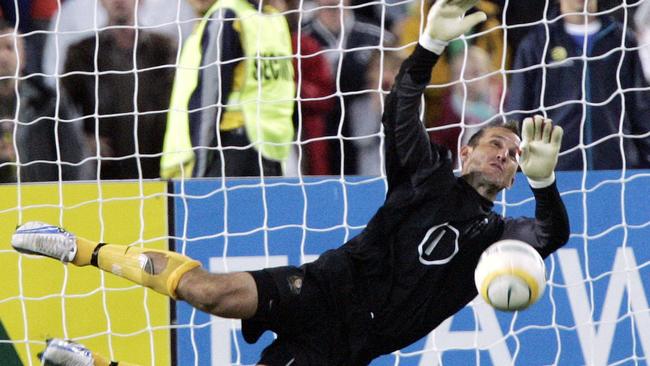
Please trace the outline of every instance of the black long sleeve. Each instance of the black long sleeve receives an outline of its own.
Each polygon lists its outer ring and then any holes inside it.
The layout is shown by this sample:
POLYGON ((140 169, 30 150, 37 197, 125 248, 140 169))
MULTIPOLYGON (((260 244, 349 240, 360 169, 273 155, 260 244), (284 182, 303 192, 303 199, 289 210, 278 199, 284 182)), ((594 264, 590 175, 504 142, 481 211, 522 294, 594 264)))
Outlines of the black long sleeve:
POLYGON ((545 188, 532 190, 536 200, 535 219, 525 218, 506 219, 502 239, 518 239, 530 244, 537 249, 544 258, 562 246, 568 241, 570 233, 569 221, 565 206, 560 196, 559 192, 555 183, 550 186, 545 188))
POLYGON ((393 186, 403 179, 409 178, 413 186, 418 186, 421 180, 417 177, 424 177, 428 175, 439 159, 436 149, 432 150, 423 124, 419 117, 420 113, 421 97, 430 79, 431 71, 439 56, 418 45, 414 51, 403 63, 392 90, 387 98, 385 110, 382 120, 385 130, 386 168, 389 186, 393 186))

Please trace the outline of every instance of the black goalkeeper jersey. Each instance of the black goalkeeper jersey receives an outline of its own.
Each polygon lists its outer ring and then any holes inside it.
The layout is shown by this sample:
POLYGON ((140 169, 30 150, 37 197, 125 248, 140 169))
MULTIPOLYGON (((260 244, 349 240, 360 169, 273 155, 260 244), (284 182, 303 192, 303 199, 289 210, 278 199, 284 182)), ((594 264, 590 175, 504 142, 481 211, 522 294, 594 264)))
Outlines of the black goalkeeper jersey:
POLYGON ((306 274, 315 280, 326 294, 333 309, 343 320, 348 338, 347 365, 366 364, 376 357, 402 348, 427 335, 443 321, 457 312, 478 295, 474 282, 474 270, 481 254, 490 244, 502 239, 518 239, 533 245, 544 258, 567 242, 569 234, 569 225, 566 211, 555 184, 543 189, 533 189, 536 202, 535 218, 505 218, 492 211, 493 203, 482 196, 461 178, 454 176, 448 150, 430 142, 419 117, 421 98, 437 56, 418 45, 415 51, 402 65, 394 86, 386 101, 383 122, 385 130, 386 165, 388 189, 385 203, 372 218, 363 232, 339 248, 325 252, 318 260, 305 266, 306 274))

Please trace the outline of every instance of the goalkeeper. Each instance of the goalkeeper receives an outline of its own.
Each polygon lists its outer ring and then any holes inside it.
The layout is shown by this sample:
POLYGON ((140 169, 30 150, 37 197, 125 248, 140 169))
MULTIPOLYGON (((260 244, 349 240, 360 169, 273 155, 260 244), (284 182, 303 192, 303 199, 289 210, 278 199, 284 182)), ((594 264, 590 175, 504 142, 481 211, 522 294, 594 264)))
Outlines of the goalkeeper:
POLYGON ((454 176, 449 151, 430 142, 418 116, 421 97, 435 63, 449 41, 465 33, 486 17, 480 12, 464 16, 477 0, 440 0, 430 9, 426 27, 415 50, 403 64, 385 104, 384 123, 388 189, 386 199, 363 232, 339 248, 325 252, 314 262, 298 267, 289 266, 250 272, 216 274, 205 271, 198 262, 177 253, 93 242, 80 238, 60 228, 36 222, 27 223, 17 229, 11 243, 20 252, 41 254, 80 266, 93 265, 127 278, 173 298, 186 301, 198 309, 222 317, 243 319, 243 333, 247 342, 255 342, 266 329, 275 332, 278 337, 262 353, 259 363, 265 365, 365 365, 377 357, 400 349, 422 338, 477 296, 472 274, 480 256, 490 244, 503 239, 518 239, 533 245, 544 258, 567 242, 569 234, 568 217, 555 183, 555 171, 563 130, 540 116, 524 119, 521 141, 515 123, 490 125, 477 132, 461 150, 462 177, 454 176), (501 190, 512 186, 518 165, 527 177, 536 200, 535 218, 505 218, 492 211, 493 201, 501 190))

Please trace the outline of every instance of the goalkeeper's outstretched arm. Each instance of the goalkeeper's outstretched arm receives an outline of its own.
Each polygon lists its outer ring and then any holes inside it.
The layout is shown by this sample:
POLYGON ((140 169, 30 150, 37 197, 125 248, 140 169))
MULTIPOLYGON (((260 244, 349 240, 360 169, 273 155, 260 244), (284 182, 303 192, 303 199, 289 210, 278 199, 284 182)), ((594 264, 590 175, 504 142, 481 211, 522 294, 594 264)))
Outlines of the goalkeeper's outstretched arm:
POLYGON ((521 155, 519 162, 521 170, 525 174, 532 189, 536 200, 535 220, 517 219, 507 219, 504 229, 504 237, 522 240, 536 248, 544 258, 565 244, 569 240, 570 232, 569 218, 566 209, 555 184, 555 175, 554 171, 557 163, 563 135, 563 130, 560 126, 554 125, 550 119, 538 115, 524 119, 522 129, 521 155))
POLYGON ((475 4, 478 0, 437 0, 429 11, 426 26, 413 53, 402 63, 394 85, 386 101, 386 106, 382 121, 386 138, 386 168, 389 186, 395 185, 398 181, 410 179, 413 186, 417 186, 419 177, 428 176, 427 169, 433 168, 441 158, 436 152, 430 149, 429 138, 419 117, 422 95, 430 79, 432 68, 444 50, 448 42, 471 30, 478 23, 486 19, 485 13, 481 12, 465 15, 475 4))
POLYGON ((174 299, 184 300, 200 310, 225 318, 246 319, 252 317, 257 309, 257 287, 251 274, 247 272, 222 274, 210 273, 201 268, 201 263, 176 252, 121 245, 100 243, 77 237, 73 234, 59 227, 40 222, 29 222, 17 228, 12 238, 12 246, 19 252, 46 256, 79 266, 91 265, 157 291, 174 299))

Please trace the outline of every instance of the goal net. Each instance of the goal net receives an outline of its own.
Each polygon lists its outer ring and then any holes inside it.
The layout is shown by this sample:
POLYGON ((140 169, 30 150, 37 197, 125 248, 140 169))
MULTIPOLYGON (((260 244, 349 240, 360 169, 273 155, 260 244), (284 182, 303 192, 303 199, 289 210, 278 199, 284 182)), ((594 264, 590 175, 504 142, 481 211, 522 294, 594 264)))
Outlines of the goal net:
MULTIPOLYGON (((240 322, 213 317, 94 268, 78 268, 40 257, 20 255, 8 245, 16 225, 33 220, 48 222, 95 241, 178 251, 201 261, 212 272, 228 272, 307 263, 359 234, 386 195, 381 112, 401 62, 416 45, 430 0, 351 1, 324 0, 272 2, 286 17, 295 36, 293 50, 296 86, 294 117, 295 137, 289 144, 291 152, 282 167, 285 176, 256 175, 236 178, 192 178, 191 167, 172 180, 158 178, 174 75, 184 68, 179 45, 187 45, 200 19, 185 0, 77 0, 32 2, 31 13, 18 1, 1 9, 10 29, 0 30, 0 180, 0 264, 4 278, 0 291, 0 365, 37 365, 47 338, 69 338, 113 359, 143 365, 252 365, 275 336, 267 331, 255 345, 244 342, 240 322)), ((650 142, 650 0, 596 3, 573 0, 525 2, 480 0, 478 7, 489 19, 471 33, 451 42, 436 66, 422 100, 422 118, 432 141, 448 146, 458 169, 460 148, 477 129, 495 120, 519 119, 538 112, 564 126, 565 140, 556 179, 571 220, 571 241, 546 260, 548 283, 543 299, 525 312, 500 313, 478 298, 423 339, 399 351, 378 358, 371 365, 549 365, 647 365, 650 351, 650 310, 647 297, 650 268, 648 198, 650 142)), ((524 176, 517 174, 515 185, 498 196, 494 211, 507 216, 534 216, 535 202, 524 176)), ((218 99, 189 103, 191 112, 215 119, 226 118, 223 104, 218 99)), ((193 151, 219 157, 260 144, 223 147, 203 138, 193 151)), ((202 77, 219 68, 216 85, 236 74, 233 60, 195 67, 202 77)), ((204 100, 228 90, 201 85, 204 100)), ((265 160, 256 153, 246 162, 263 171, 265 160)), ((235 44, 220 52, 237 55, 235 44)), ((237 125, 226 135, 237 138, 237 125)), ((258 56, 271 64, 276 57, 258 56)))

